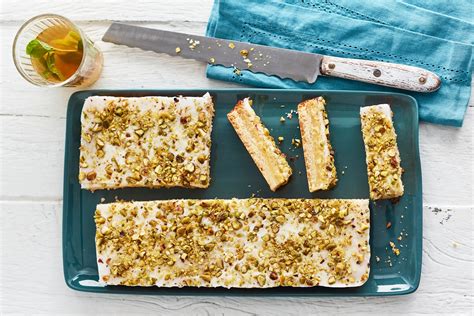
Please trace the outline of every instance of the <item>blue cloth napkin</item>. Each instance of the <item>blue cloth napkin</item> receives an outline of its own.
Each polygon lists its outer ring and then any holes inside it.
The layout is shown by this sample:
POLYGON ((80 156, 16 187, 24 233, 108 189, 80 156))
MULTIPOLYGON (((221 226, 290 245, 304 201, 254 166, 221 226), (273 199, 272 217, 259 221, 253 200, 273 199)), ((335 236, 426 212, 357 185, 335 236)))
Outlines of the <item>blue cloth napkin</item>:
MULTIPOLYGON (((215 0, 206 35, 210 36, 343 57, 374 60, 406 64, 425 68, 438 74, 442 80, 442 86, 437 92, 425 94, 411 92, 329 77, 319 77, 316 83, 312 84, 242 71, 240 76, 235 74, 232 69, 220 66, 208 66, 207 77, 246 84, 259 87, 391 91, 408 93, 418 100, 420 120, 446 125, 461 126, 470 96, 472 69, 472 46, 474 42, 473 24, 469 21, 463 20, 459 9, 456 17, 449 16, 447 12, 439 11, 438 7, 415 0, 398 1, 390 0, 364 1, 340 0, 336 1, 320 0, 238 0, 215 0)), ((470 0, 458 0, 458 5, 472 11, 472 4, 470 0)))

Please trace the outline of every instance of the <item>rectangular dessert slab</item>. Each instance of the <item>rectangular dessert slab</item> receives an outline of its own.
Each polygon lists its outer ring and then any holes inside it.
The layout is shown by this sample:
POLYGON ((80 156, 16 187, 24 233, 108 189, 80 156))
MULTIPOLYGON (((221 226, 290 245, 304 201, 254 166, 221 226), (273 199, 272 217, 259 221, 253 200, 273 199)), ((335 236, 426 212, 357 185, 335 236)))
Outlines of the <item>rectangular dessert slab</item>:
POLYGON ((214 114, 214 108, 211 96, 207 93, 201 97, 184 97, 180 96, 168 97, 157 96, 135 97, 92 96, 85 100, 81 118, 82 125, 79 169, 79 178, 82 188, 91 190, 130 187, 171 187, 176 186, 194 188, 205 188, 209 186, 210 176, 210 154, 212 122, 214 114))
POLYGON ((270 288, 279 286, 298 287, 322 286, 339 288, 361 286, 368 280, 370 253, 369 239, 370 217, 369 200, 317 199, 253 199, 169 200, 138 202, 120 202, 98 205, 94 216, 96 225, 96 246, 100 284, 108 285, 178 287, 270 288))
POLYGON ((334 162, 334 153, 330 141, 329 122, 325 108, 325 100, 321 97, 307 100, 298 105, 298 117, 303 146, 304 156, 308 183, 309 191, 312 192, 319 190, 326 190, 336 185, 337 181, 337 173, 334 162))
POLYGON ((416 290, 420 281, 422 246, 422 187, 418 143, 418 117, 416 101, 410 96, 395 93, 305 90, 250 89, 198 90, 175 89, 171 90, 92 90, 76 92, 70 97, 67 116, 65 159, 63 219, 63 252, 64 274, 67 285, 75 290, 106 293, 169 295, 277 296, 342 296, 397 295, 410 293, 416 290), (99 283, 95 245, 95 232, 94 213, 98 204, 115 202, 116 198, 127 201, 141 201, 179 199, 222 199, 258 197, 271 198, 369 199, 369 191, 364 146, 361 130, 360 108, 364 106, 389 103, 394 114, 394 124, 398 137, 397 141, 404 170, 403 178, 405 193, 396 205, 387 200, 370 202, 370 245, 371 253, 369 278, 363 286, 347 288, 307 287, 280 287, 263 289, 188 287, 184 288, 104 286, 99 283), (126 188, 114 190, 81 190, 78 180, 81 130, 80 117, 85 98, 92 96, 137 97, 150 96, 203 96, 208 91, 214 100, 215 114, 212 133, 211 168, 211 181, 208 189, 166 188, 157 189, 143 188, 126 188), (331 131, 331 144, 335 153, 335 163, 338 174, 338 183, 333 189, 309 193, 302 148, 291 145, 291 139, 301 139, 298 119, 295 113, 290 120, 286 114, 296 111, 298 103, 320 96, 324 97, 331 131), (226 117, 238 101, 248 97, 253 101, 252 107, 273 136, 284 137, 284 141, 277 145, 286 156, 293 172, 289 182, 275 192, 271 190, 226 117), (401 251, 398 257, 392 250, 390 241, 401 251), (286 118, 286 122, 279 122, 282 116, 286 118), (392 228, 386 228, 389 221, 392 228))

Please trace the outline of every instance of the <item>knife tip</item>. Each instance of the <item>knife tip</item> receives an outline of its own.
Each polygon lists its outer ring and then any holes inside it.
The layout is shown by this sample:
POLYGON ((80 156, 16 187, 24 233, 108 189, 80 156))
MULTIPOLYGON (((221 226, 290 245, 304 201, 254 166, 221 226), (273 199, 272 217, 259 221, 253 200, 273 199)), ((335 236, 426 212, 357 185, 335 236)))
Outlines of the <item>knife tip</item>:
POLYGON ((117 23, 116 22, 112 22, 110 26, 108 27, 106 31, 102 37, 102 41, 107 42, 112 42, 112 38, 111 34, 113 30, 117 25, 117 23))

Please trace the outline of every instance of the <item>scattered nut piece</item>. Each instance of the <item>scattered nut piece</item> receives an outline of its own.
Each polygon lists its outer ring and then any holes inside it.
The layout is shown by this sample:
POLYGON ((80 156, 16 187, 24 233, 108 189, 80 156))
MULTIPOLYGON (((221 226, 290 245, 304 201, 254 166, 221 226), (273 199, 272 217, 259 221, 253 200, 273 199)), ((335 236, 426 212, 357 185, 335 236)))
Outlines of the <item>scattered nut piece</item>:
POLYGON ((400 252, 401 251, 397 248, 396 247, 395 242, 394 244, 391 240, 389 243, 389 244, 391 248, 393 253, 397 256, 399 256, 400 252))
POLYGON ((92 171, 88 173, 87 174, 86 176, 87 180, 91 181, 95 179, 97 175, 95 171, 92 171))
POLYGON ((296 147, 300 147, 301 145, 301 140, 296 138, 297 139, 293 138, 295 139, 292 139, 292 145, 296 147))

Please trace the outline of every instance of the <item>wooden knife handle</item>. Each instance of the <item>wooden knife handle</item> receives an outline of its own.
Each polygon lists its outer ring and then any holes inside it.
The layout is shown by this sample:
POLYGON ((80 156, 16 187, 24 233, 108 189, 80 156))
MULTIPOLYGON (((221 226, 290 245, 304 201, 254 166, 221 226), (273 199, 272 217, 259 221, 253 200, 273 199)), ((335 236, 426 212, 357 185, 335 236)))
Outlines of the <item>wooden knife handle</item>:
POLYGON ((398 64, 358 59, 354 59, 324 56, 321 63, 321 73, 324 75, 359 81, 401 89, 420 92, 432 92, 438 90, 441 84, 441 80, 436 74, 421 68, 398 64))

